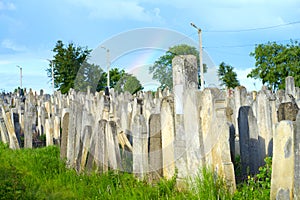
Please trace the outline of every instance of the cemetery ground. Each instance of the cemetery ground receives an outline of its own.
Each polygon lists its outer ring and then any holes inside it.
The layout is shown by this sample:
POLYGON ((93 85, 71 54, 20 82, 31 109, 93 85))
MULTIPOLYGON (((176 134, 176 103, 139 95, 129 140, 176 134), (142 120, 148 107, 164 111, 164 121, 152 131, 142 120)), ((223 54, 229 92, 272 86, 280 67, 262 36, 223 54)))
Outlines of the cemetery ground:
MULTIPOLYGON (((138 180, 131 174, 123 172, 112 171, 102 174, 98 174, 95 170, 78 173, 73 169, 68 169, 65 164, 60 158, 59 148, 55 146, 31 149, 11 150, 6 144, 0 143, 0 195, 0 199, 269 199, 270 193, 271 159, 267 157, 265 166, 260 168, 260 173, 253 177, 248 176, 245 181, 238 181, 237 190, 234 194, 230 194, 226 187, 225 181, 219 178, 208 169, 204 168, 193 180, 186 179, 187 188, 179 190, 176 184, 176 175, 169 180, 161 179, 155 183, 150 183, 146 180, 138 180)), ((238 176, 240 164, 238 158, 235 166, 236 176, 238 176)))

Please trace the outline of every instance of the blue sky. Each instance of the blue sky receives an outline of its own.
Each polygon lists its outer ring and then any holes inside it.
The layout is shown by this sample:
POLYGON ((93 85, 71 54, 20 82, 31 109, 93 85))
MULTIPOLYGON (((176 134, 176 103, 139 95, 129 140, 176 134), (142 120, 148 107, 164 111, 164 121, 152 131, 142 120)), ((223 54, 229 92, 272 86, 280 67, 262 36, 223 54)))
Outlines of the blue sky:
MULTIPOLYGON (((110 45, 109 41, 113 40, 118 36, 134 30, 144 29, 149 27, 166 30, 188 36, 186 39, 175 38, 173 43, 168 37, 159 37, 160 41, 150 48, 146 47, 139 49, 137 43, 135 51, 131 51, 114 56, 113 52, 117 52, 118 45, 109 46, 112 56, 112 67, 123 67, 128 71, 138 71, 143 74, 147 73, 146 67, 163 53, 167 46, 192 40, 197 44, 198 40, 197 31, 189 25, 191 21, 203 30, 203 47, 214 65, 219 65, 222 61, 235 67, 240 82, 249 89, 260 89, 259 82, 254 87, 252 79, 246 79, 246 75, 254 66, 256 60, 248 55, 254 50, 255 44, 265 43, 271 41, 285 43, 292 39, 300 39, 300 23, 287 24, 300 21, 300 0, 213 0, 209 1, 195 0, 112 0, 108 1, 98 0, 28 0, 24 1, 16 0, 0 0, 0 89, 10 91, 19 86, 19 70, 16 65, 23 66, 23 86, 37 90, 42 88, 51 93, 51 86, 45 70, 48 64, 47 59, 52 59, 52 50, 57 40, 61 40, 65 43, 72 42, 80 46, 87 46, 91 49, 98 49, 99 58, 105 61, 105 51, 101 52, 98 47, 103 44, 110 45), (277 27, 265 29, 256 29, 265 27, 277 26, 282 25, 277 27), (246 29, 255 29, 251 31, 240 31, 246 29), (136 66, 144 66, 136 70, 136 66), (136 51, 141 51, 138 55, 136 51)), ((118 46, 123 46, 138 41, 133 37, 128 37, 118 46)), ((156 40, 149 34, 140 36, 149 42, 156 40)))

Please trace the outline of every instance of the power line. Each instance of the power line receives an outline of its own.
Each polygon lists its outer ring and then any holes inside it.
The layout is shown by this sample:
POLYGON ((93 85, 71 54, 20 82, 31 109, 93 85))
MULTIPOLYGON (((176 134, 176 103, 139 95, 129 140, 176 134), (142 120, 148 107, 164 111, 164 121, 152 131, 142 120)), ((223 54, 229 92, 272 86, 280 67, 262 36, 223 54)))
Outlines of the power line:
MULTIPOLYGON (((255 44, 249 44, 233 45, 228 45, 214 46, 210 46, 204 47, 206 46, 202 47, 207 49, 210 48, 212 49, 213 48, 217 49, 220 48, 236 48, 245 47, 249 47, 253 46, 258 45, 257 43, 255 44)), ((291 41, 291 39, 287 39, 289 40, 282 40, 272 41, 268 41, 272 43, 273 42, 279 43, 291 41)), ((294 39, 292 40, 296 41, 300 40, 300 38, 296 38, 298 39, 294 39)), ((263 44, 267 44, 269 42, 263 42, 265 43, 261 43, 263 44)))
POLYGON ((203 30, 203 32, 214 32, 219 33, 217 32, 222 33, 227 33, 244 32, 253 31, 262 30, 271 29, 281 27, 287 26, 291 25, 300 24, 300 21, 293 21, 295 22, 291 22, 277 25, 262 27, 252 28, 247 29, 233 30, 203 30))

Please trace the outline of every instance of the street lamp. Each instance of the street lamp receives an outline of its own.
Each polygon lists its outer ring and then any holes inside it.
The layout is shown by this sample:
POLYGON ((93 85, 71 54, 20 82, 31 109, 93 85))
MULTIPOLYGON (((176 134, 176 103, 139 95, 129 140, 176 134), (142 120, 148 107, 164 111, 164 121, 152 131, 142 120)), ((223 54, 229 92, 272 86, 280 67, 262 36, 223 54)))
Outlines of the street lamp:
POLYGON ((18 67, 20 70, 20 89, 22 89, 22 67, 18 65, 15 67, 18 67))
POLYGON ((107 58, 107 86, 109 90, 110 86, 110 53, 109 49, 103 46, 100 47, 104 49, 105 49, 107 53, 106 56, 107 56, 106 60, 107 58))
POLYGON ((55 92, 54 87, 54 61, 53 61, 49 59, 46 59, 51 63, 51 67, 52 81, 52 86, 53 96, 54 94, 54 90, 55 92))
POLYGON ((202 54, 202 44, 201 29, 197 27, 194 23, 191 22, 190 25, 197 29, 198 33, 199 41, 199 54, 200 68, 200 72, 201 86, 200 90, 202 91, 204 88, 204 71, 203 67, 202 54))

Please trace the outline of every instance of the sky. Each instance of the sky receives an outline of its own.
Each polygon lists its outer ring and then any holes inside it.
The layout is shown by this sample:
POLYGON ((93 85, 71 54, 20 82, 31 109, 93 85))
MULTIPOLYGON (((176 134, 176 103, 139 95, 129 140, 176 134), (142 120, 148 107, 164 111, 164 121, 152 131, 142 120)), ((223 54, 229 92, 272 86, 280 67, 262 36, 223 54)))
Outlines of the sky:
POLYGON ((212 0, 208 1, 200 0, 107 0, 28 0, 24 1, 16 0, 0 0, 0 90, 11 91, 20 86, 20 70, 17 66, 22 67, 22 83, 24 87, 38 91, 42 89, 51 94, 51 82, 45 70, 49 64, 48 59, 54 58, 52 50, 58 40, 62 40, 65 44, 72 42, 76 45, 92 49, 91 58, 89 58, 106 70, 106 51, 102 46, 110 50, 111 67, 118 67, 136 75, 147 88, 155 87, 158 82, 152 81, 147 68, 171 46, 182 43, 192 44, 198 48, 198 39, 197 30, 190 25, 191 21, 202 29, 202 39, 204 54, 203 61, 209 63, 209 73, 205 76, 206 86, 217 84, 216 70, 221 61, 234 67, 241 84, 246 86, 248 90, 259 90, 261 86, 260 80, 246 79, 247 74, 255 67, 255 59, 248 55, 255 50, 255 45, 274 41, 278 43, 288 43, 290 39, 300 40, 300 0, 212 0))

